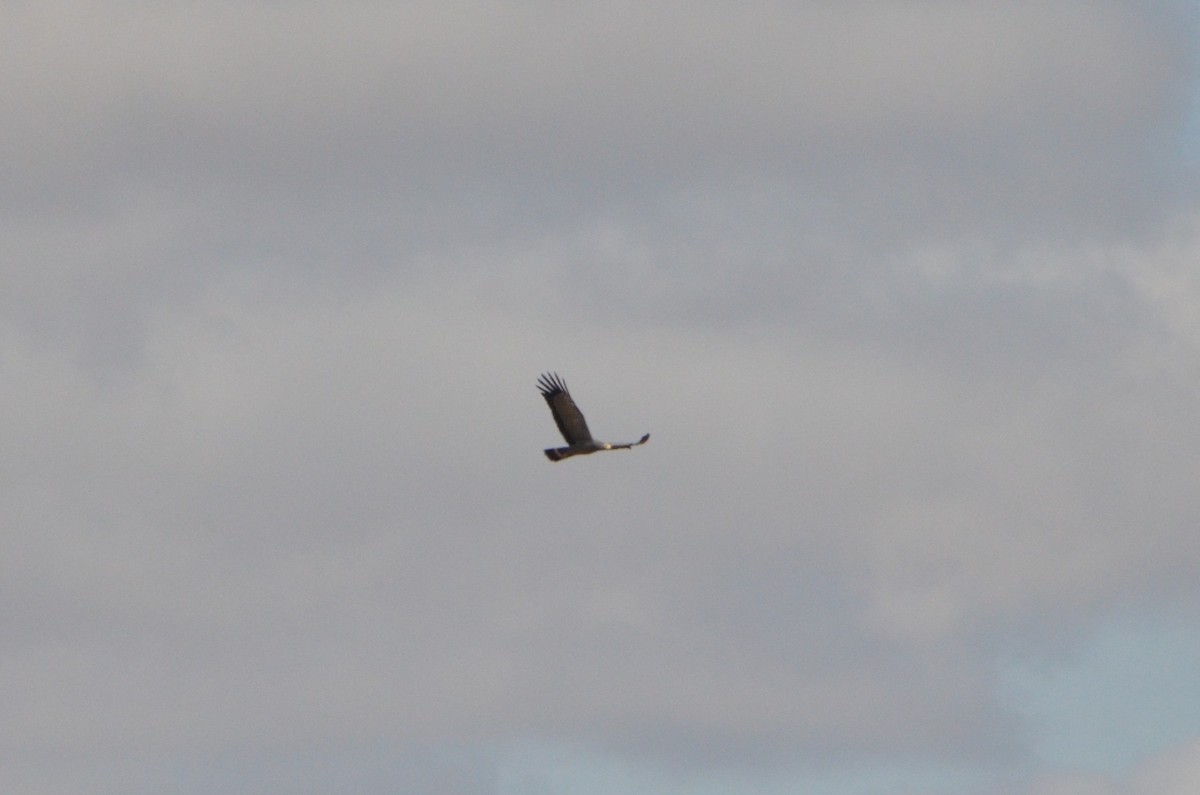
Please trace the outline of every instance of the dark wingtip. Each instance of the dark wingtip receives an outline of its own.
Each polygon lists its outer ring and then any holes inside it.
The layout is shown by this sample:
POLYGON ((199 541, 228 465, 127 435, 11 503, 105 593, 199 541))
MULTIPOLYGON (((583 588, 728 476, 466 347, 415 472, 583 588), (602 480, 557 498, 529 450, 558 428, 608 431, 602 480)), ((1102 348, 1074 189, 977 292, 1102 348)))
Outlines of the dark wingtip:
POLYGON ((566 384, 556 372, 548 372, 540 375, 537 384, 539 390, 544 397, 548 397, 559 392, 568 393, 566 384))
POLYGON ((642 437, 638 443, 638 444, 642 444, 646 443, 649 439, 651 434, 647 433, 642 437))

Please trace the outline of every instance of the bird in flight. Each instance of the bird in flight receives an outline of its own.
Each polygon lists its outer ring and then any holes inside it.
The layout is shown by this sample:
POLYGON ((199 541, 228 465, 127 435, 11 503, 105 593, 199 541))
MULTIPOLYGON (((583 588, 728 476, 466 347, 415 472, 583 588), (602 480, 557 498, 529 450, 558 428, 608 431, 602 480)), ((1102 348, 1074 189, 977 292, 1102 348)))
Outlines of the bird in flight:
POLYGON ((648 441, 650 434, 646 434, 637 442, 618 444, 597 441, 593 439, 582 414, 573 400, 564 381, 555 373, 541 374, 538 383, 539 390, 549 406, 557 426, 569 446, 565 447, 545 449, 545 455, 554 462, 576 455, 584 455, 604 450, 629 449, 644 444, 648 441))

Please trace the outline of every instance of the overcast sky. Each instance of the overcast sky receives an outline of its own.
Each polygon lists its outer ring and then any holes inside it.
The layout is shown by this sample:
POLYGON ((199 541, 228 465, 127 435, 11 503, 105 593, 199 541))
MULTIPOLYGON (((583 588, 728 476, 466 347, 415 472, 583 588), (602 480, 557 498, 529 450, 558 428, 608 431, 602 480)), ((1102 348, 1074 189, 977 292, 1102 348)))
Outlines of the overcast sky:
POLYGON ((1200 791, 1200 224, 1197 7, 1168 0, 1067 0, 588 3, 51 2, 0 4, 0 506, 0 791, 28 793, 434 793, 454 795, 783 795, 1180 795, 1200 791), (552 464, 540 451, 562 443, 534 381, 550 369, 564 377, 598 438, 625 442, 651 432, 647 446, 552 464))

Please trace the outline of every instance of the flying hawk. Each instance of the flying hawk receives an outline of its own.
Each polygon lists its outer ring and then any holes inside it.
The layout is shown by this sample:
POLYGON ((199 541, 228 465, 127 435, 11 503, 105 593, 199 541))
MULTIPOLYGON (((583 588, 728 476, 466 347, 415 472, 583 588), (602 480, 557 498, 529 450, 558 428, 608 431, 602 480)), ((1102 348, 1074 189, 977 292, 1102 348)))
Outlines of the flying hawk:
POLYGON ((545 455, 552 461, 558 461, 576 455, 584 455, 604 450, 627 449, 646 443, 651 435, 647 433, 638 442, 618 444, 597 441, 593 439, 582 414, 573 400, 563 380, 555 373, 541 374, 538 383, 539 390, 549 406, 557 426, 569 446, 565 447, 545 449, 545 455))

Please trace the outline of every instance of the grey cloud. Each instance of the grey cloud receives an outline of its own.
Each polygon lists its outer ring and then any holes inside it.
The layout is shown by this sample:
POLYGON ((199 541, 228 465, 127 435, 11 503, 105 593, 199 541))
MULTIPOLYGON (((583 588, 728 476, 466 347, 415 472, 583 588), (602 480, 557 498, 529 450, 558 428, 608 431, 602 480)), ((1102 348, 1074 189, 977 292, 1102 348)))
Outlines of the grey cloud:
POLYGON ((1085 619, 1128 600, 1189 599, 1195 566, 1196 225, 1177 149, 1191 47, 1174 4, 941 4, 671 5, 656 10, 425 5, 156 8, 114 15, 76 4, 6 9, 24 44, 4 49, 2 91, 15 120, 0 140, 14 177, 1 188, 5 287, 0 314, 6 517, 0 584, 7 605, 0 668, 9 719, 0 744, 31 762, 0 777, 14 789, 88 789, 68 760, 108 758, 106 782, 144 771, 143 792, 182 776, 197 792, 238 780, 254 792, 307 780, 346 783, 361 766, 369 790, 430 778, 470 792, 497 791, 491 747, 548 738, 669 765, 758 769, 796 760, 833 765, 907 754, 996 765, 1030 762, 1022 725, 992 691, 995 648, 1081 632, 1085 619), (550 467, 539 454, 556 436, 532 380, 547 368, 565 375, 599 436, 653 435, 645 449, 550 467))
MULTIPOLYGON (((755 176, 786 174, 839 201, 864 205, 874 193, 954 212, 963 203, 987 212, 995 197, 1013 212, 1032 198, 1080 213, 1096 185, 1120 177, 1127 193, 1153 189, 1153 152, 1145 149, 1147 128, 1170 122, 1172 87, 1184 77, 1185 45, 1124 4, 1053 4, 968 8, 945 4, 854 5, 730 9, 717 4, 648 10, 587 8, 566 14, 528 5, 488 12, 464 7, 348 8, 335 21, 318 14, 259 8, 162 9, 98 20, 76 11, 24 10, 11 15, 43 41, 73 41, 70 59, 51 68, 34 44, 9 51, 9 96, 20 111, 9 144, 44 155, 20 158, 43 188, 52 169, 71 187, 101 189, 111 179, 247 184, 288 193, 312 184, 344 194, 369 189, 438 195, 454 185, 549 186, 559 202, 575 191, 611 202, 630 189, 693 188, 749 170, 755 176), (892 183, 919 180, 934 176, 916 192, 892 183), (845 160, 862 163, 847 182, 845 160), (835 195, 857 185, 862 195, 835 195)), ((1091 223, 1113 217, 1094 205, 1091 223)))

